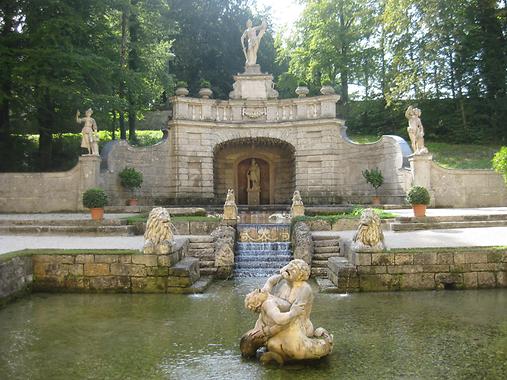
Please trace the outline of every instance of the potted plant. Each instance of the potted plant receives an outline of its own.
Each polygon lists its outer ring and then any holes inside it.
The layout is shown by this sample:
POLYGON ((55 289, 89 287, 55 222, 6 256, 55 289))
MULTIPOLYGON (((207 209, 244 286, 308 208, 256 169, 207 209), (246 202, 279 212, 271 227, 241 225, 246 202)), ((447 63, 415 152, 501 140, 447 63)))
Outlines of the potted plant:
POLYGON ((411 204, 414 212, 414 217, 425 217, 426 207, 430 202, 430 197, 429 193, 427 189, 421 186, 413 186, 409 191, 407 195, 407 202, 411 204))
POLYGON ((139 188, 143 182, 143 178, 142 173, 138 171, 132 167, 125 167, 119 174, 121 185, 125 188, 131 192, 131 197, 128 202, 128 206, 137 206, 137 200, 134 195, 135 189, 139 188))
POLYGON ((108 201, 107 195, 103 189, 97 188, 90 188, 84 192, 83 197, 83 206, 90 209, 91 217, 94 220, 102 220, 104 213, 104 206, 107 205, 108 201))
POLYGON ((321 83, 322 86, 320 90, 321 94, 326 95, 334 94, 335 93, 335 89, 332 87, 332 83, 331 80, 327 79, 323 79, 321 83))
POLYGON ((213 93, 213 92, 211 89, 211 84, 209 81, 205 80, 201 80, 200 83, 200 85, 199 96, 204 99, 209 99, 213 93))
POLYGON ((366 181, 368 183, 373 187, 375 192, 375 196, 372 199, 372 204, 377 205, 381 204, 380 203, 380 198, 377 193, 378 188, 383 184, 384 179, 382 173, 378 168, 375 168, 370 170, 366 169, 362 171, 362 174, 366 181))
POLYGON ((178 81, 176 85, 176 89, 175 93, 177 96, 184 97, 188 95, 189 94, 187 82, 183 81, 178 81))
POLYGON ((306 82, 302 81, 299 81, 298 83, 298 87, 296 88, 295 93, 300 97, 306 97, 306 96, 309 92, 306 82))

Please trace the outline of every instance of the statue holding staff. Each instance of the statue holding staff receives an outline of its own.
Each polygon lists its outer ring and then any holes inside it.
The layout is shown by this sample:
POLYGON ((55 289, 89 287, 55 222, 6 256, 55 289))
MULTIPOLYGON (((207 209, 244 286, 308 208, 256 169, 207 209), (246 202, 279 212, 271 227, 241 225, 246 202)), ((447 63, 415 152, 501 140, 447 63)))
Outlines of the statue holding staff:
POLYGON ((254 27, 251 20, 248 20, 246 24, 246 29, 241 37, 241 42, 246 61, 245 66, 251 66, 256 65, 257 58, 257 54, 260 42, 267 28, 267 25, 265 21, 262 21, 261 25, 254 27))
POLYGON ((84 124, 82 130, 82 134, 81 147, 87 149, 89 155, 99 155, 98 142, 99 141, 97 125, 95 120, 90 116, 93 114, 93 110, 91 108, 85 111, 85 118, 80 118, 80 113, 79 109, 76 113, 76 122, 79 124, 84 124))

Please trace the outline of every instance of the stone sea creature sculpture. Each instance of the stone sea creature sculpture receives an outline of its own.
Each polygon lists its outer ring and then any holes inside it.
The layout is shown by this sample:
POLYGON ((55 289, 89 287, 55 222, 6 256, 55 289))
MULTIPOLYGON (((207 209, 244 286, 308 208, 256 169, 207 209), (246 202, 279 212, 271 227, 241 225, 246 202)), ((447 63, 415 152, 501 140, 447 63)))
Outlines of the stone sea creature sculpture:
POLYGON ((408 126, 407 131, 410 139, 413 152, 417 155, 426 154, 428 153, 428 149, 424 146, 424 129, 420 118, 421 114, 421 109, 411 106, 406 109, 405 115, 408 121, 408 126))
POLYGON ((224 212, 223 219, 226 220, 231 220, 235 221, 237 220, 238 212, 237 206, 235 200, 235 194, 233 189, 228 189, 228 191, 224 205, 224 212))
POLYGON ((359 226, 353 238, 352 249, 355 251, 381 251, 385 249, 384 236, 381 226, 381 222, 380 218, 374 210, 368 207, 367 209, 363 210, 360 219, 359 226))
POLYGON ((304 205, 299 191, 295 190, 292 198, 291 213, 291 217, 304 216, 305 212, 304 205))
POLYGON ((268 217, 269 221, 282 224, 283 223, 289 223, 290 221, 290 215, 286 213, 276 213, 272 214, 268 217))
POLYGON ((310 266, 302 260, 294 259, 281 269, 279 274, 270 277, 262 289, 257 289, 247 295, 245 299, 245 308, 260 314, 253 329, 244 334, 240 342, 240 349, 244 357, 252 357, 256 355, 258 349, 263 347, 266 351, 261 354, 260 358, 261 362, 266 363, 273 361, 282 364, 288 361, 322 358, 330 353, 333 347, 333 336, 322 328, 314 329, 310 316, 312 310, 314 295, 311 287, 307 281, 310 275, 310 266))
POLYGON ((143 254, 167 254, 171 252, 172 247, 174 240, 175 227, 171 222, 170 215, 167 209, 162 207, 157 207, 152 209, 149 215, 144 236, 145 240, 143 250, 143 254))

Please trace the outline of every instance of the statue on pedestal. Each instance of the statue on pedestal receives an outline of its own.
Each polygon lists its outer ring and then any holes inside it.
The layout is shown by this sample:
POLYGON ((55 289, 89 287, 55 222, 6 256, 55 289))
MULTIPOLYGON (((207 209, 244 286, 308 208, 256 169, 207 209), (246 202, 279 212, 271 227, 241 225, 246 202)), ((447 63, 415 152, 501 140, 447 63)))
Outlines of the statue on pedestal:
POLYGON ((98 143, 99 139, 98 134, 98 130, 96 122, 91 116, 93 114, 93 110, 91 108, 85 111, 85 118, 80 118, 80 113, 79 109, 76 113, 76 122, 79 124, 83 123, 81 147, 87 149, 89 155, 99 155, 98 143))
POLYGON ((236 221, 238 212, 237 210, 237 206, 235 202, 235 197, 234 190, 232 189, 228 189, 228 194, 227 192, 226 200, 224 206, 224 210, 223 219, 226 220, 232 220, 236 221))
POLYGON ((241 37, 241 42, 246 61, 245 64, 247 66, 252 66, 256 65, 257 55, 258 50, 260 42, 267 28, 267 24, 264 20, 261 25, 253 27, 252 21, 248 20, 246 24, 246 29, 241 37), (245 45, 245 39, 247 40, 245 45))
POLYGON ((255 159, 252 159, 250 168, 247 172, 247 190, 250 191, 260 191, 260 169, 255 159))
POLYGON ((292 199, 291 213, 291 217, 304 216, 305 212, 304 205, 299 191, 295 189, 292 199))
POLYGON ((406 111, 405 115, 408 120, 409 125, 407 129, 408 134, 410 138, 413 152, 417 155, 422 154, 428 154, 428 149, 424 145, 424 129, 422 123, 420 119, 421 114, 421 110, 415 107, 409 106, 406 111))
POLYGON ((282 364, 287 361, 323 358, 330 353, 333 347, 333 336, 323 328, 314 329, 309 317, 312 310, 314 296, 311 286, 307 281, 310 275, 310 266, 302 260, 296 258, 280 270, 280 274, 274 275, 268 279, 262 289, 257 289, 245 296, 245 308, 260 314, 254 327, 241 337, 240 347, 243 357, 254 357, 260 347, 265 347, 267 351, 260 356, 261 362, 266 363, 273 361, 282 364))

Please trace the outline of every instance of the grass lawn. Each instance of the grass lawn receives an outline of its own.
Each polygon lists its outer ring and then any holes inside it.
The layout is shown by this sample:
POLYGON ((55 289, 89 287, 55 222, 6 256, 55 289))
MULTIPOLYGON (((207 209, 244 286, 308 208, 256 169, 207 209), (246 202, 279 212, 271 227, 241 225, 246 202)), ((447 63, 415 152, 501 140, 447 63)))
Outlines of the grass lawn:
MULTIPOLYGON (((434 161, 443 167, 451 169, 492 169, 491 160, 493 156, 500 148, 501 146, 491 145, 457 144, 451 144, 440 142, 433 142, 427 141, 426 145, 428 149, 433 156, 434 161)), ((349 138, 353 141, 359 143, 369 143, 377 141, 380 137, 373 135, 350 135, 349 138)))

